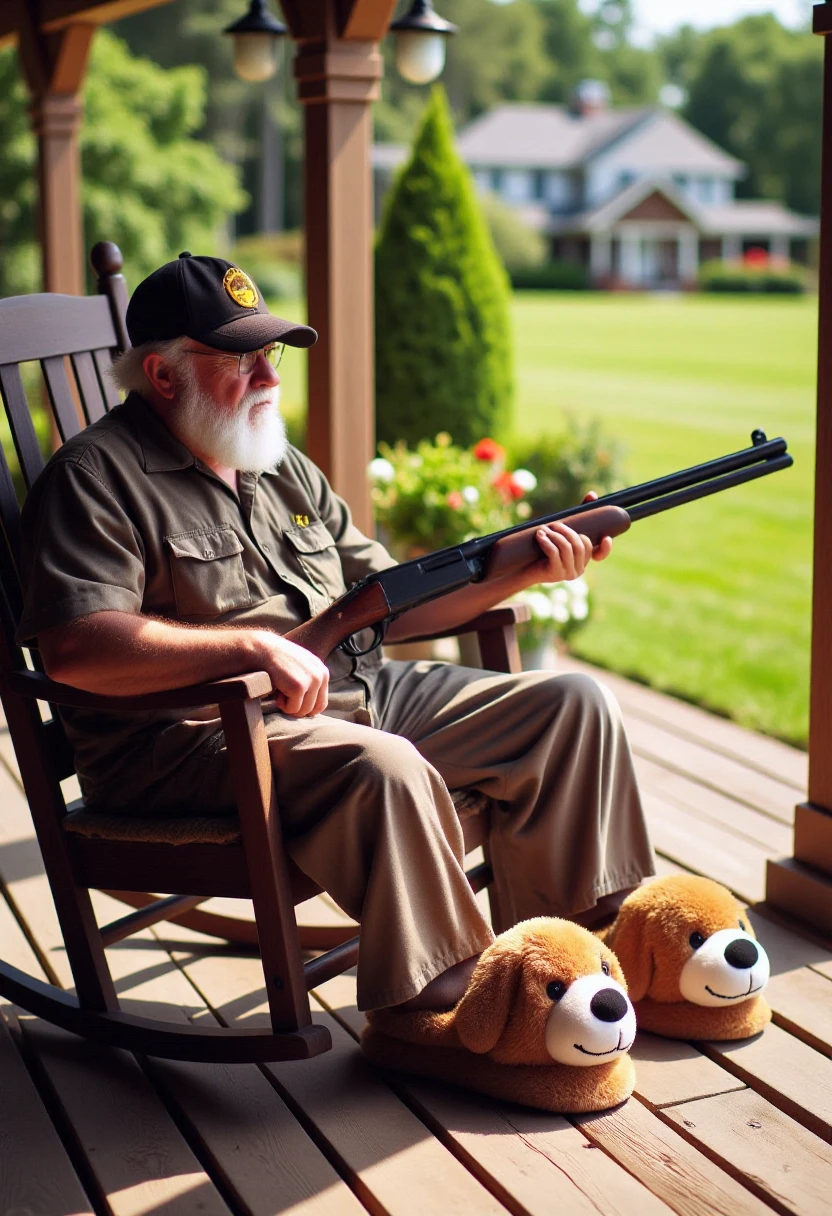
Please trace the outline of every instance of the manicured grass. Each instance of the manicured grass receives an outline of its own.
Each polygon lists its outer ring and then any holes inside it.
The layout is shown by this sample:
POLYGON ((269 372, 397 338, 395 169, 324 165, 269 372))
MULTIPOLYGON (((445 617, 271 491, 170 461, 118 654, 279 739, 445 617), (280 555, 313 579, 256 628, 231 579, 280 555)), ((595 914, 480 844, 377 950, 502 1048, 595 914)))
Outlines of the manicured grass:
POLYGON ((557 429, 564 410, 600 417, 627 445, 626 482, 633 483, 747 446, 754 427, 786 437, 796 461, 793 469, 640 523, 617 542, 612 559, 592 571, 596 610, 590 623, 573 641, 580 656, 725 713, 752 727, 804 745, 807 736, 816 328, 816 303, 812 298, 730 299, 711 297, 646 297, 519 293, 515 299, 517 350, 517 431, 527 436, 557 429))

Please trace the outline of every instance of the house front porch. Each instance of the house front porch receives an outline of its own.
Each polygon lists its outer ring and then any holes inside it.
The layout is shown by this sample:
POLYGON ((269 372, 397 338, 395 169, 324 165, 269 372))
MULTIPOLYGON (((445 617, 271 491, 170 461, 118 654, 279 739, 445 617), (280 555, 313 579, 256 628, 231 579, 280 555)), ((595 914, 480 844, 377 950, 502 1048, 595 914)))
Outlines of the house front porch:
MULTIPOLYGON (((308 1062, 226 1067, 156 1061, 91 1046, 9 1006, 0 1006, 0 1210, 69 1215, 109 1213, 115 1216, 334 1213, 585 1213, 698 1216, 826 1213, 832 1180, 832 945, 759 904, 750 915, 773 961, 770 997, 776 1020, 758 1039, 731 1046, 677 1043, 644 1035, 636 1047, 638 1093, 620 1109, 604 1115, 567 1119, 503 1105, 438 1084, 383 1078, 364 1065, 355 1043, 361 1024, 350 977, 329 981, 314 994, 318 1018, 332 1030, 334 1050, 308 1062)), ((713 876, 751 904, 763 898, 767 860, 791 852, 793 807, 806 793, 806 755, 615 676, 604 676, 623 706, 662 873, 686 870, 713 876)), ((121 994, 133 1009, 202 1022, 220 1021, 253 1026, 266 1018, 258 959, 167 924, 112 947, 107 953, 121 994)), ((8 962, 67 986, 70 981, 61 939, 6 732, 0 733, 0 883, 0 934, 8 962)), ((331 923, 343 915, 321 896, 306 914, 331 923)), ((97 912, 109 919, 121 906, 99 896, 97 912)))

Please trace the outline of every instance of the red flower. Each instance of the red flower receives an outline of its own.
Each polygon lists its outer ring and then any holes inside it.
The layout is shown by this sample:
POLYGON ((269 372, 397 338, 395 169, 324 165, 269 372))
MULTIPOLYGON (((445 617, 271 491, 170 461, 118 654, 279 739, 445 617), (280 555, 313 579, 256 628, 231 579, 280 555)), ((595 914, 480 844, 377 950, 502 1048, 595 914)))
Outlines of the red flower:
POLYGON ((454 490, 448 493, 447 499, 448 505, 453 509, 458 510, 462 508, 464 504, 464 499, 459 491, 454 490))
POLYGON ((751 267, 766 267, 769 262, 769 254, 763 247, 751 247, 744 253, 743 258, 744 263, 751 267))
POLYGON ((516 481, 511 473, 507 471, 503 471, 498 476, 493 483, 498 492, 505 502, 510 502, 522 498, 525 492, 522 486, 516 481))
POLYGON ((495 462, 504 458, 505 454, 504 448, 491 438, 486 437, 480 440, 473 448, 473 455, 479 460, 489 462, 495 462))

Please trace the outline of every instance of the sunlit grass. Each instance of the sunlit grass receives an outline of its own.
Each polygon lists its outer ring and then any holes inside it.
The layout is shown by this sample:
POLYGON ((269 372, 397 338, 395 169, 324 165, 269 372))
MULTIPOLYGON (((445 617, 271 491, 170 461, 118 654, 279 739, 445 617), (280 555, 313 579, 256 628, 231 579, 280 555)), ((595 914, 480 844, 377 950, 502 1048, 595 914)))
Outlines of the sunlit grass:
POLYGON ((715 708, 751 726, 796 741, 805 742, 807 723, 816 328, 816 304, 811 298, 749 299, 519 294, 515 300, 518 395, 516 429, 526 436, 557 429, 564 410, 597 415, 627 444, 627 481, 636 482, 747 446, 755 426, 787 438, 796 463, 791 470, 639 524, 618 543, 610 563, 593 570, 596 610, 590 624, 574 641, 574 650, 585 658, 715 708))

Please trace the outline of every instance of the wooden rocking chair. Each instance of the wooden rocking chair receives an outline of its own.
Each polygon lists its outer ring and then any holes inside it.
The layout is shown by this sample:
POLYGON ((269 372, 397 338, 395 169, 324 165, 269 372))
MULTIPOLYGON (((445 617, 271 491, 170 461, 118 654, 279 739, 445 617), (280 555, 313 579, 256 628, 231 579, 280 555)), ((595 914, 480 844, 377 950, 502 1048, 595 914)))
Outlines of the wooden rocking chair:
MULTIPOLYGON (((131 697, 101 697, 52 681, 42 672, 36 650, 30 652, 31 666, 13 640, 23 601, 19 579, 19 505, 12 474, 0 452, 0 695, 48 876, 76 988, 76 996, 39 981, 0 960, 0 994, 40 1017, 91 1039, 145 1054, 193 1061, 242 1062, 308 1058, 331 1046, 329 1031, 312 1022, 307 991, 356 963, 358 936, 305 963, 301 950, 325 946, 321 934, 299 932, 293 907, 320 891, 293 863, 284 849, 260 699, 272 690, 264 672, 161 693, 131 697), (141 711, 219 704, 233 778, 237 816, 154 820, 151 833, 145 823, 86 811, 81 802, 66 805, 60 782, 74 773, 73 756, 57 711, 62 706, 141 711), (105 957, 105 947, 153 924, 172 919, 226 939, 259 945, 272 1030, 191 1027, 122 1013, 105 957), (110 924, 97 926, 89 889, 102 889, 137 909, 110 924), (254 921, 214 915, 196 907, 214 896, 252 899, 254 921), (161 898, 148 893, 161 890, 181 893, 161 898), (42 715, 39 702, 49 705, 50 717, 42 715)), ((112 354, 129 345, 124 322, 127 294, 118 247, 103 241, 91 253, 100 295, 83 298, 44 294, 0 300, 0 389, 26 490, 44 467, 19 365, 39 362, 57 432, 64 441, 118 403, 119 397, 107 376, 112 354)), ((477 632, 485 667, 507 671, 520 668, 513 624, 527 615, 519 606, 492 610, 456 632, 477 632)), ((468 801, 462 820, 468 850, 486 842, 490 806, 468 801)), ((487 862, 468 874, 476 891, 491 882, 487 862)))

